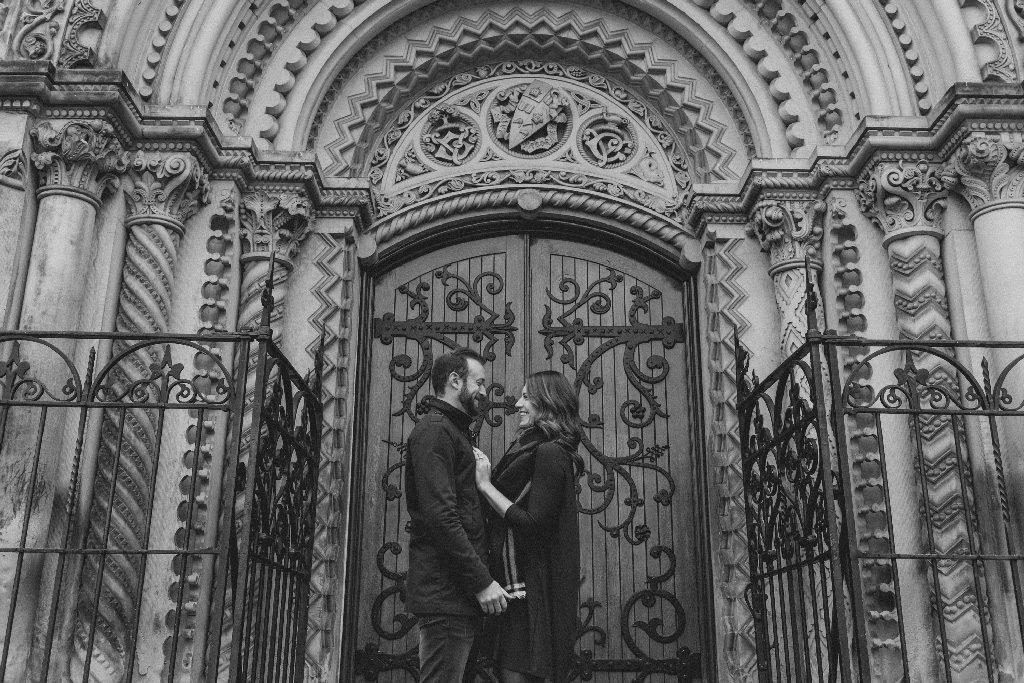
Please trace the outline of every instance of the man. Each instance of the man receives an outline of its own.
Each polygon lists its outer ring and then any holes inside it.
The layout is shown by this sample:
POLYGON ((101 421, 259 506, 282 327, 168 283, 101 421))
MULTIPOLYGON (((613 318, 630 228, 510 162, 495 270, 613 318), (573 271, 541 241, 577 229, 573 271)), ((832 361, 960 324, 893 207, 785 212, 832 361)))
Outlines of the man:
POLYGON ((504 611, 511 596, 489 575, 485 560, 486 548, 482 508, 475 482, 475 459, 469 429, 474 417, 481 412, 487 384, 483 358, 473 350, 461 349, 435 359, 431 374, 434 396, 425 398, 426 413, 408 436, 405 488, 411 521, 409 567, 406 605, 419 619, 419 643, 420 683, 457 683, 462 680, 482 612, 495 615, 504 611))

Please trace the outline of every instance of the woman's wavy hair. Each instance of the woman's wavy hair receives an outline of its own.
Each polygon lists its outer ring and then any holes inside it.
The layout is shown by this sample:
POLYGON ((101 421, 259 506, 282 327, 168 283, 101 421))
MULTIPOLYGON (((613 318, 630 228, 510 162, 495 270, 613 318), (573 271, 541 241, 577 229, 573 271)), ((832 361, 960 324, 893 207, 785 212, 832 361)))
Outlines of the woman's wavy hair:
POLYGON ((534 424, 549 440, 562 442, 568 446, 570 450, 575 450, 583 436, 583 429, 579 414, 580 407, 577 394, 565 376, 556 371, 546 370, 530 374, 525 381, 527 396, 539 412, 534 424))

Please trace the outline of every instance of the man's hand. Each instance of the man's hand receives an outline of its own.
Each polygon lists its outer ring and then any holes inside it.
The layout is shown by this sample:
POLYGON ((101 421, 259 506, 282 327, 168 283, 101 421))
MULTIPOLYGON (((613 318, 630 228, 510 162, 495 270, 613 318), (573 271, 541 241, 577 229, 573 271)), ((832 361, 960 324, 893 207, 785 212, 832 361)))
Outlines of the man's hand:
POLYGON ((491 615, 503 613, 506 609, 509 601, 514 598, 502 588, 498 582, 493 581, 488 587, 476 594, 476 598, 485 614, 491 615))

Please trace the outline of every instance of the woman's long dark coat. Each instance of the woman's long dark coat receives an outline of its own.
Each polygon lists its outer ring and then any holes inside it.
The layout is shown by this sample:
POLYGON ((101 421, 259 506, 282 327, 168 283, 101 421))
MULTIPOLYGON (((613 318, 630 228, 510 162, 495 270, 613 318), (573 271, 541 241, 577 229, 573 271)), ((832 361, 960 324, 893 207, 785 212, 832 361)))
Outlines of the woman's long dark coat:
MULTIPOLYGON (((579 609, 580 555, 577 504, 576 499, 574 454, 557 442, 548 441, 536 444, 531 488, 524 506, 512 505, 507 511, 503 522, 513 529, 517 553, 525 553, 526 593, 534 675, 549 677, 556 683, 568 682, 571 659, 575 644, 579 609)), ((499 475, 509 457, 521 457, 526 454, 510 451, 495 470, 495 475, 499 475)), ((491 558, 500 561, 501 552, 491 552, 491 558)), ((494 531, 503 536, 500 522, 494 531)))

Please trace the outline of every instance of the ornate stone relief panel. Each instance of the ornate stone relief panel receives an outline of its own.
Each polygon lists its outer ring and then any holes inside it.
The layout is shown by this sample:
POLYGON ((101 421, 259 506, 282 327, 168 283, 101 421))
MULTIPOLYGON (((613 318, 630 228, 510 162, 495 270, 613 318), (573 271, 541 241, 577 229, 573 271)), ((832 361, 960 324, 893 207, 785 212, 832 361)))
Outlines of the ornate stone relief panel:
MULTIPOLYGON (((511 6, 463 7, 462 3, 440 1, 395 23, 358 53, 336 76, 318 108, 305 145, 316 150, 324 167, 336 175, 361 175, 380 129, 422 94, 457 73, 508 59, 508 54, 525 55, 566 65, 577 65, 629 86, 630 90, 682 137, 687 149, 700 150, 704 159, 699 170, 709 182, 737 177, 753 154, 753 140, 735 97, 709 62, 677 35, 644 13, 601 0, 588 5, 522 4, 511 6)), ((273 112, 284 111, 285 102, 271 105, 258 134, 273 141, 278 134, 273 112)), ((296 78, 274 89, 287 98, 296 78)))
POLYGON ((678 218, 694 181, 683 150, 664 122, 638 100, 603 77, 575 67, 524 61, 494 65, 456 76, 435 87, 400 114, 372 152, 369 174, 379 214, 384 216, 439 195, 475 188, 511 184, 559 185, 623 197, 657 213, 678 218))

